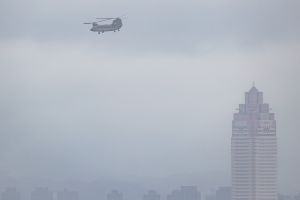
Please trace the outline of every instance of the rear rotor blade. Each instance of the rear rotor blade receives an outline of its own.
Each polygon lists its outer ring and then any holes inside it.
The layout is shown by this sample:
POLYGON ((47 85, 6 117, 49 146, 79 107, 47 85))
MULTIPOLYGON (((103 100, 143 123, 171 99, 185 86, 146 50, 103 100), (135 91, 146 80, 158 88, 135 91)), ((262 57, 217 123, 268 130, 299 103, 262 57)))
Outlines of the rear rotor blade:
POLYGON ((102 22, 107 21, 112 19, 103 19, 105 20, 96 21, 98 22, 102 22))
POLYGON ((114 18, 95 18, 98 19, 105 19, 107 20, 112 19, 116 19, 114 18))

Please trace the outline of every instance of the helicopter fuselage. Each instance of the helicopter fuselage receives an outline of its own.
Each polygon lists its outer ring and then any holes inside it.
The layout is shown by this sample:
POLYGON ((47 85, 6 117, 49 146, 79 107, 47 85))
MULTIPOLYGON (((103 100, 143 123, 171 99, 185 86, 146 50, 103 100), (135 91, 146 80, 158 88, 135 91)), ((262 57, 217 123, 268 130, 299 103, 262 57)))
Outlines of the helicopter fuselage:
POLYGON ((116 19, 110 24, 100 24, 102 25, 97 24, 93 24, 93 27, 89 30, 95 32, 102 33, 110 31, 119 31, 122 26, 122 22, 121 19, 116 19))

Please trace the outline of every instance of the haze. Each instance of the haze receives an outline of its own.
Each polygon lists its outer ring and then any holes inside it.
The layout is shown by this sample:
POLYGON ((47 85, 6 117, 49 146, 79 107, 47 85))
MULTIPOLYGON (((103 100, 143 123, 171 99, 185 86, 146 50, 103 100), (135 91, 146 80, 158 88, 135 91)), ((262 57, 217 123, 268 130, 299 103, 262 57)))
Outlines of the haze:
MULTIPOLYGON (((258 89, 264 92, 265 102, 269 103, 276 115, 279 146, 279 192, 299 192, 300 184, 299 130, 298 126, 300 107, 299 58, 300 46, 300 2, 291 0, 241 1, 234 0, 192 1, 167 0, 163 1, 112 0, 62 1, 55 0, 33 1, 1 0, 0 5, 0 154, 0 174, 15 177, 31 177, 48 178, 56 180, 75 179, 90 181, 103 177, 128 181, 160 179, 171 176, 198 177, 198 182, 214 185, 230 185, 230 143, 232 115, 239 104, 244 102, 244 93, 251 88, 253 80, 258 89), (124 14, 121 32, 99 35, 89 31, 90 26, 81 24, 97 17, 116 17, 124 14)), ((195 183, 192 179, 186 178, 185 184, 195 183)))

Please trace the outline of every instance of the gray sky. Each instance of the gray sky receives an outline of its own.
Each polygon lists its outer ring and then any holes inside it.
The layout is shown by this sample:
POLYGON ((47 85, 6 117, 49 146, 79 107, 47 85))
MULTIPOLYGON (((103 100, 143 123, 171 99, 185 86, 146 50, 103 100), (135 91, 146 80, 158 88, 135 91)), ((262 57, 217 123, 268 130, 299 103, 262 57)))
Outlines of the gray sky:
POLYGON ((255 80, 258 89, 264 92, 265 100, 276 114, 279 143, 279 185, 282 192, 299 192, 300 184, 299 130, 298 123, 300 108, 299 64, 300 40, 300 2, 295 0, 240 1, 236 0, 191 1, 165 0, 144 1, 130 0, 95 0, 63 1, 53 0, 33 1, 1 0, 0 5, 0 20, 1 24, 0 43, 0 171, 15 176, 47 176, 57 178, 70 178, 76 174, 77 178, 90 179, 100 176, 123 177, 162 177, 179 173, 196 173, 219 172, 230 178, 230 143, 232 115, 239 103, 243 103, 245 93, 255 80), (100 35, 90 32, 88 26, 81 23, 99 17, 112 17, 126 14, 121 32, 100 35))

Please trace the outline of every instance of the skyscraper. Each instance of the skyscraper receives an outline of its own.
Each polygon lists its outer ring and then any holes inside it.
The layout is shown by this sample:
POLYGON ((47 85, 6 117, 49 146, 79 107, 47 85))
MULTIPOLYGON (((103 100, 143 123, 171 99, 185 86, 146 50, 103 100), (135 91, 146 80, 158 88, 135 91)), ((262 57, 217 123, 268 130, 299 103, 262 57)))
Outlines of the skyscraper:
POLYGON ((245 93, 245 104, 240 104, 238 113, 235 113, 232 125, 231 151, 232 163, 232 200, 277 200, 277 148, 276 125, 275 117, 274 113, 270 113, 269 105, 263 102, 263 93, 259 91, 253 86, 250 91, 245 93))

